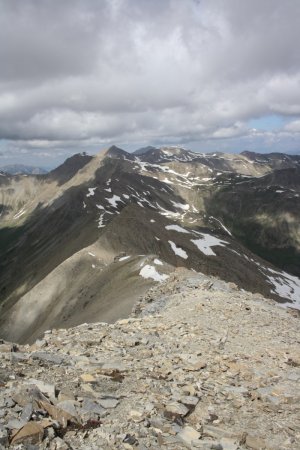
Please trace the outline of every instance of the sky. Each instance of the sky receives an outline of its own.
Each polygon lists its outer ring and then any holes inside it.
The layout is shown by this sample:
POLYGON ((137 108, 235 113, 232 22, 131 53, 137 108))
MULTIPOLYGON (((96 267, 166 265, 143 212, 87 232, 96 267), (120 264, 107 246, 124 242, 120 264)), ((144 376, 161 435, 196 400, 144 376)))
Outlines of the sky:
POLYGON ((209 152, 219 151, 230 152, 244 151, 300 153, 300 0, 39 0, 0 0, 0 166, 13 163, 33 164, 45 167, 53 167, 70 155, 84 151, 93 154, 114 144, 129 151, 148 145, 179 145, 194 151, 209 152))

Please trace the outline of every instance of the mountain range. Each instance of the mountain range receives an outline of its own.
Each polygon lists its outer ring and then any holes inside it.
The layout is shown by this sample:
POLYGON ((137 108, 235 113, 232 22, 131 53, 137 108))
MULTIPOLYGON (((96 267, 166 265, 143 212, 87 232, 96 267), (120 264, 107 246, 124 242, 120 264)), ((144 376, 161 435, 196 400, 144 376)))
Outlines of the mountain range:
POLYGON ((105 321, 110 322, 128 316, 135 302, 152 286, 168 279, 176 267, 182 267, 233 283, 243 290, 261 294, 286 306, 299 308, 300 304, 300 156, 275 153, 265 154, 246 152, 239 154, 212 153, 208 154, 197 153, 178 147, 149 147, 130 153, 114 146, 96 155, 76 154, 50 173, 33 175, 0 173, 0 337, 13 341, 31 342, 49 328, 65 328, 87 322, 105 321))
POLYGON ((47 170, 43 168, 39 167, 20 164, 10 164, 12 165, 8 165, 2 166, 0 167, 0 171, 9 174, 13 175, 24 174, 34 174, 34 175, 47 173, 47 170))

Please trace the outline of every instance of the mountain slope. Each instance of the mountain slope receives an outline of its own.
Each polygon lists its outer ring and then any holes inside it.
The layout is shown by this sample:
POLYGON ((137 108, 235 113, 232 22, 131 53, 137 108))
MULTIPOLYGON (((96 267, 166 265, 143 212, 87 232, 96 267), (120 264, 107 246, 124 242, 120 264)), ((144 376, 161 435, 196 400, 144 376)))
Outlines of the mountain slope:
POLYGON ((234 182, 217 190, 211 198, 207 200, 206 208, 209 215, 216 216, 226 224, 234 235, 238 238, 251 250, 274 264, 299 276, 300 272, 300 229, 299 225, 300 213, 300 168, 278 170, 258 179, 253 178, 240 182, 234 182))
MULTIPOLYGON (((0 190, 2 209, 0 220, 0 288, 1 300, 0 335, 17 340, 31 340, 49 327, 77 325, 80 321, 113 320, 126 314, 139 294, 150 285, 163 280, 179 265, 235 283, 241 288, 293 305, 299 301, 300 280, 277 268, 277 260, 270 264, 255 254, 268 258, 269 254, 256 251, 262 241, 270 253, 280 245, 290 258, 298 251, 299 223, 298 193, 299 179, 298 159, 281 159, 285 169, 272 171, 273 158, 257 163, 247 156, 218 154, 210 155, 197 154, 178 148, 147 149, 137 156, 114 146, 96 156, 76 155, 50 174, 34 177, 2 176, 0 190), (258 217, 261 210, 265 216, 261 233, 251 241, 252 216, 258 217), (274 245, 269 236, 268 225, 272 220, 274 224, 274 245), (89 253, 96 254, 97 262, 91 262, 89 253), (119 266, 118 255, 128 257, 119 266), (283 195, 285 199, 284 205, 280 200, 283 195), (279 221, 274 223, 274 213, 279 221), (28 317, 23 313, 30 310, 28 317)), ((294 263, 289 266, 296 275, 299 267, 294 257, 294 263)), ((287 269, 286 259, 280 267, 287 269)))

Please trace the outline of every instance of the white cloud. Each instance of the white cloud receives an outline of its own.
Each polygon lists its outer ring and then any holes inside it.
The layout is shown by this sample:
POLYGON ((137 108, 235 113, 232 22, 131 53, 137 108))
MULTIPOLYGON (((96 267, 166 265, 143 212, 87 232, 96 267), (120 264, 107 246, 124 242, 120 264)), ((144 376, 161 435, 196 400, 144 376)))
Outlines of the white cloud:
POLYGON ((194 142, 210 147, 212 140, 221 148, 228 146, 227 142, 253 145, 275 145, 294 151, 295 141, 291 147, 291 138, 297 134, 300 111, 300 64, 298 53, 300 2, 275 0, 240 2, 233 0, 168 0, 162 1, 134 0, 87 0, 83 3, 79 0, 0 1, 0 57, 3 62, 0 73, 0 138, 11 142, 10 149, 24 147, 32 149, 32 142, 41 142, 41 148, 47 147, 57 153, 72 146, 94 150, 98 144, 122 142, 134 146, 140 143, 179 142, 194 142), (256 133, 245 125, 249 119, 273 114, 291 116, 291 121, 279 135, 273 132, 272 137, 256 133))
POLYGON ((300 119, 289 122, 285 127, 285 130, 292 133, 300 133, 300 119))

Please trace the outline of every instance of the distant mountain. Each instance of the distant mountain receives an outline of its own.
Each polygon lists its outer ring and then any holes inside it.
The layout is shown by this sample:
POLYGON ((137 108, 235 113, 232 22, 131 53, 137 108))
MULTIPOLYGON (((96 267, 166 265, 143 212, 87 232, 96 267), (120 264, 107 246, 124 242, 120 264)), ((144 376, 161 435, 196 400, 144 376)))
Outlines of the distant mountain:
POLYGON ((157 148, 153 146, 147 146, 142 148, 141 148, 134 151, 133 154, 139 156, 139 155, 143 155, 149 151, 155 150, 153 151, 157 150, 157 148))
POLYGON ((291 306, 300 307, 300 263, 300 190, 299 181, 300 157, 283 155, 233 154, 218 153, 208 154, 192 152, 179 147, 148 148, 137 154, 131 154, 113 145, 107 150, 93 156, 82 154, 74 155, 48 174, 28 177, 1 175, 0 180, 0 337, 21 341, 30 341, 48 328, 73 326, 82 323, 102 320, 113 321, 128 314, 136 300, 152 285, 168 278, 175 268, 181 266, 237 284, 242 289, 258 293, 291 306))
POLYGON ((43 168, 32 166, 20 164, 15 164, 11 165, 7 165, 0 167, 0 170, 6 173, 13 175, 21 174, 32 175, 44 174, 47 173, 47 170, 43 168))

